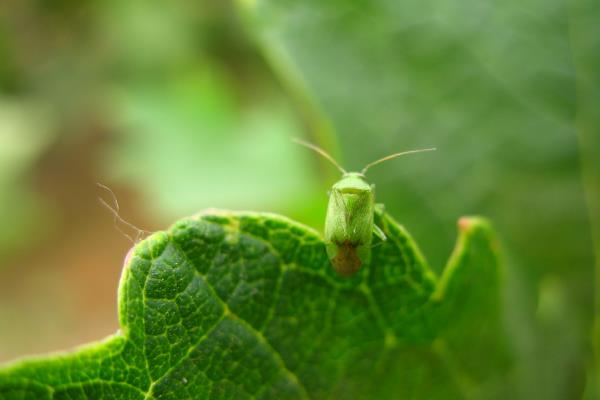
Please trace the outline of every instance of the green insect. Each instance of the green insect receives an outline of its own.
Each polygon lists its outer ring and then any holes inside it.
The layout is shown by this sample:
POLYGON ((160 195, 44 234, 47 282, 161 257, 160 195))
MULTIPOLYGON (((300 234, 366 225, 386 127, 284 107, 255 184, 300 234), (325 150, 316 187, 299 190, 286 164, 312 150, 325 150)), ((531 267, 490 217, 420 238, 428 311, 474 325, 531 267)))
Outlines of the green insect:
POLYGON ((348 172, 343 168, 327 153, 322 149, 310 143, 294 138, 295 142, 315 151, 329 161, 343 173, 342 178, 331 187, 325 223, 324 239, 328 256, 333 267, 340 275, 349 276, 358 271, 362 265, 368 264, 370 260, 373 234, 377 235, 382 241, 386 241, 386 236, 382 229, 374 223, 374 212, 383 212, 383 205, 375 204, 374 191, 374 185, 367 182, 365 175, 366 171, 371 167, 382 162, 407 154, 435 150, 435 148, 408 151, 392 154, 368 164, 359 172, 348 172))

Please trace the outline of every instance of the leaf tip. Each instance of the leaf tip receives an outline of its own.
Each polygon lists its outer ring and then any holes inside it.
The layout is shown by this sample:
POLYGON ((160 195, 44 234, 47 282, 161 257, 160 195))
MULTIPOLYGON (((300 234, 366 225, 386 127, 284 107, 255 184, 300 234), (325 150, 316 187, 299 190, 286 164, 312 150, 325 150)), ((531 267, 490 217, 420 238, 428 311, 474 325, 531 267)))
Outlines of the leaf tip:
POLYGON ((457 225, 458 229, 461 234, 465 234, 478 230, 491 231, 492 229, 490 223, 486 218, 478 216, 464 216, 458 219, 457 225))
POLYGON ((461 217, 460 219, 459 217, 458 223, 457 223, 459 231, 462 233, 466 232, 472 224, 472 217, 461 217))
POLYGON ((496 236, 495 231, 491 223, 487 218, 479 216, 462 216, 457 223, 458 229, 460 236, 467 237, 472 237, 475 235, 480 235, 486 239, 491 247, 495 251, 499 251, 500 245, 496 236))

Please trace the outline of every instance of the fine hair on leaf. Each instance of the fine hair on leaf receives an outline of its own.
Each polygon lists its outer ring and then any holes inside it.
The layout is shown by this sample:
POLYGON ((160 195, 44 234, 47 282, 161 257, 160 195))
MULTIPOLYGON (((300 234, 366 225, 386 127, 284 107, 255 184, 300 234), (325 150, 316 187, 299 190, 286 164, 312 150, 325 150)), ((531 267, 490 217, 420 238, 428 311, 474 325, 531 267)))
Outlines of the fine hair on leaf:
POLYGON ((103 198, 99 195, 98 199, 99 203, 113 215, 115 228, 133 244, 136 244, 143 239, 145 235, 152 232, 141 229, 122 218, 119 213, 120 209, 118 200, 114 192, 107 186, 97 181, 96 185, 100 188, 109 193, 111 198, 112 206, 103 198), (135 232, 135 237, 133 237, 122 229, 119 224, 126 226, 129 229, 135 232))

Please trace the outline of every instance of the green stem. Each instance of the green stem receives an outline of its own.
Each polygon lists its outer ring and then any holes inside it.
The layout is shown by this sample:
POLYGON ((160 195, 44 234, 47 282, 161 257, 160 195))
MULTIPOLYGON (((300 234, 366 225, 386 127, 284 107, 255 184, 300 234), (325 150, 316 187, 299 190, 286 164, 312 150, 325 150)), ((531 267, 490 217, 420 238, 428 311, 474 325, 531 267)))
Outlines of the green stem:
MULTIPOLYGON (((261 52, 278 76, 290 94, 299 111, 301 117, 312 136, 312 140, 325 149, 337 160, 343 165, 340 155, 340 150, 334 128, 332 124, 319 107, 318 102, 311 93, 302 74, 293 61, 291 56, 269 29, 253 29, 257 18, 265 19, 271 17, 267 15, 259 15, 260 11, 255 9, 258 5, 256 0, 235 0, 236 7, 245 23, 248 31, 254 38, 261 52)), ((328 181, 339 176, 332 171, 332 176, 328 173, 324 175, 328 181)), ((329 171, 330 167, 324 170, 329 171)))
POLYGON ((599 52, 600 46, 600 4, 595 0, 572 0, 570 10, 570 36, 576 73, 577 107, 576 124, 581 154, 582 170, 582 177, 591 223, 592 237, 595 255, 594 308, 594 317, 591 342, 593 353, 592 368, 590 375, 592 381, 588 387, 588 398, 600 398, 600 56, 599 52))

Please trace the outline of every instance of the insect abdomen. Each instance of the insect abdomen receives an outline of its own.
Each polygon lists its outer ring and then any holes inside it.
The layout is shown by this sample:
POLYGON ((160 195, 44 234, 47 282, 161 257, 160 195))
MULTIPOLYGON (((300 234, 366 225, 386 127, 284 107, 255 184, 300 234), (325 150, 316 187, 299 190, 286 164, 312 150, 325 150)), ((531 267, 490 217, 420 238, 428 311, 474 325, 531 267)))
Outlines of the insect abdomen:
POLYGON ((328 253, 330 261, 338 273, 345 276, 350 276, 359 270, 363 263, 357 253, 357 246, 347 241, 340 244, 332 244, 328 245, 328 253))

